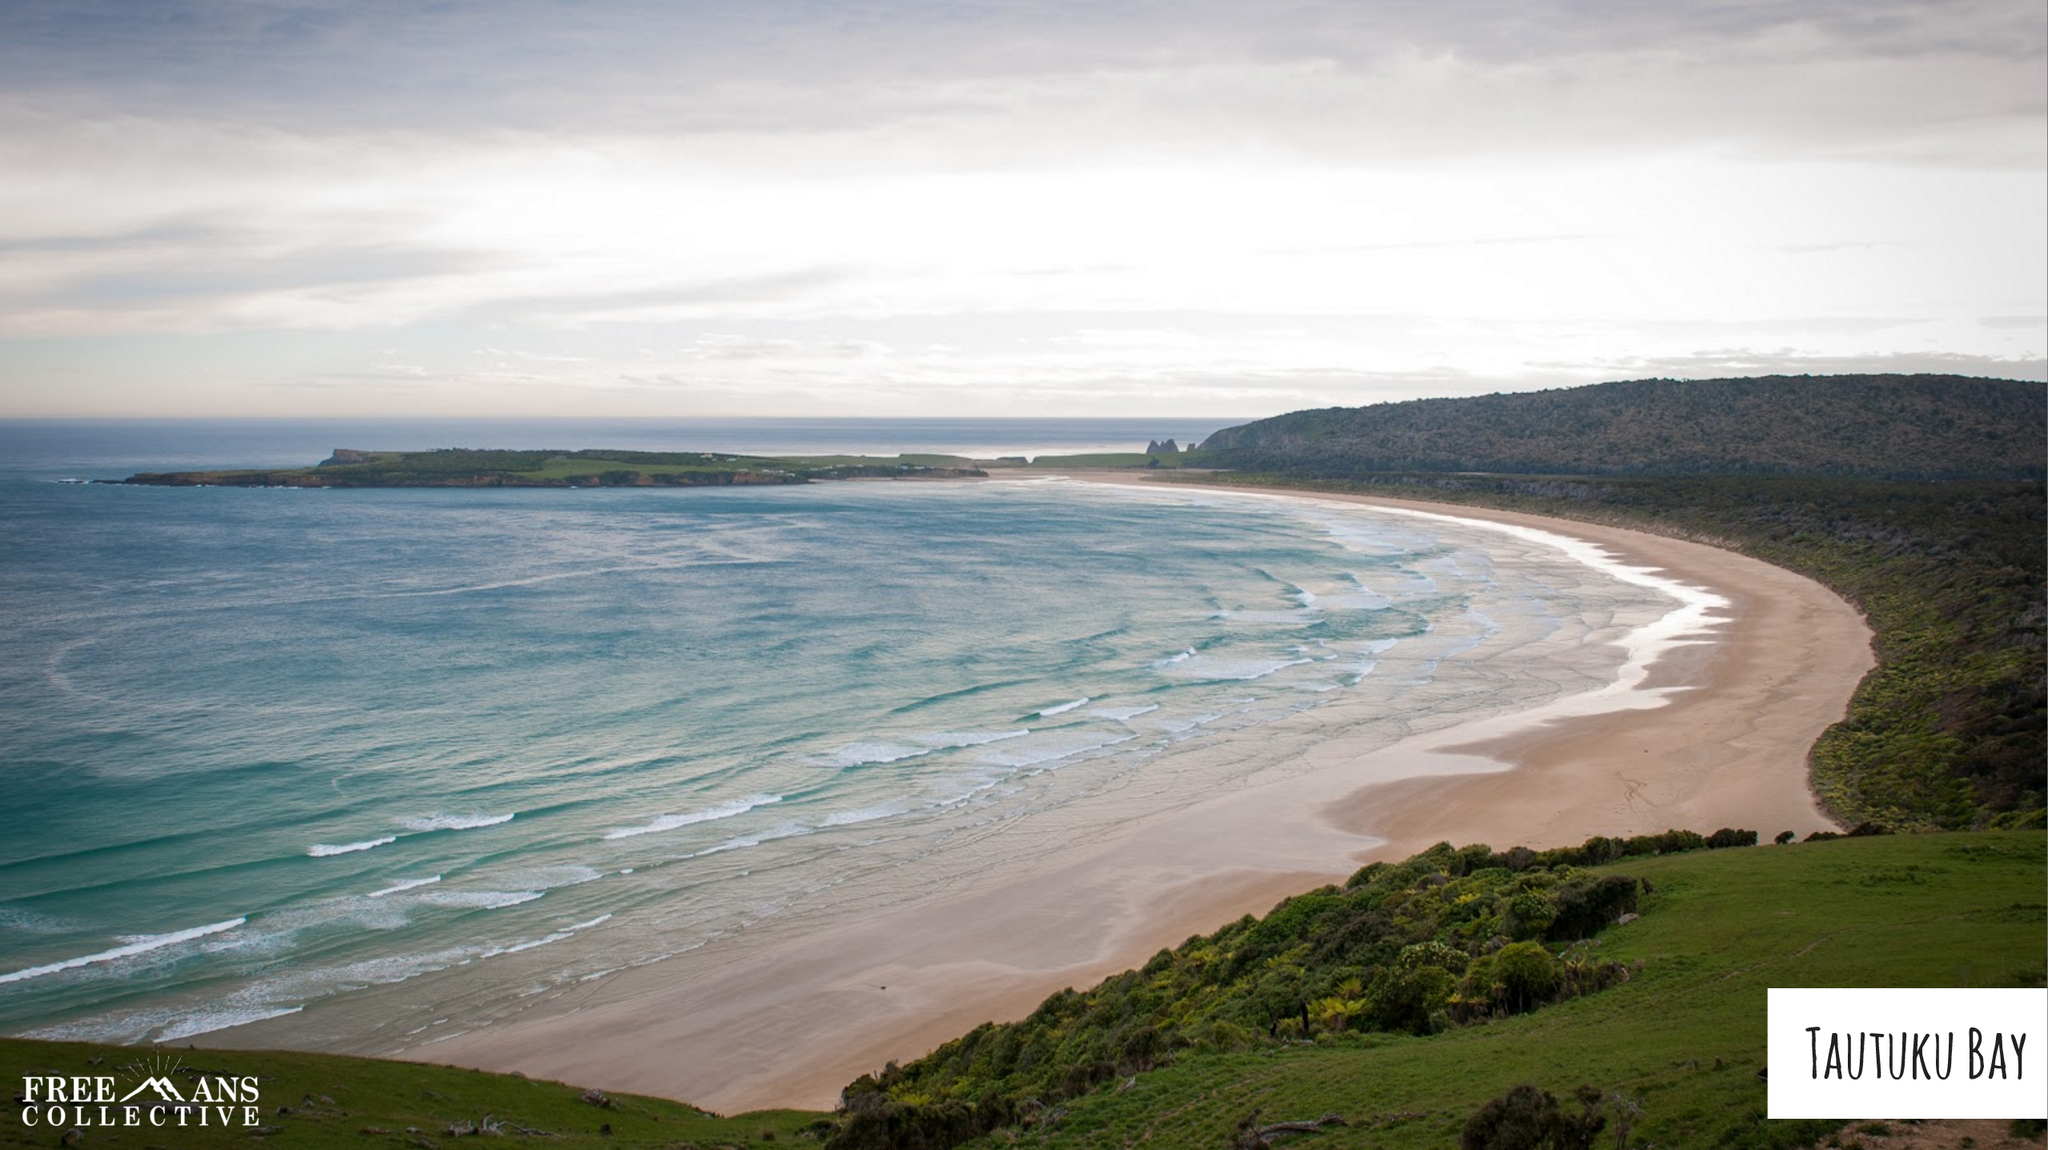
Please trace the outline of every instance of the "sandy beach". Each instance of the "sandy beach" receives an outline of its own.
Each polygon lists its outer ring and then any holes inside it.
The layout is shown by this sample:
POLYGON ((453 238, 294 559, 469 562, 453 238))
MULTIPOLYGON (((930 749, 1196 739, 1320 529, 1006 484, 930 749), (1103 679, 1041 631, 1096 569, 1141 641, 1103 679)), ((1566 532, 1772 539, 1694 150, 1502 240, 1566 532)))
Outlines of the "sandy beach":
MULTIPOLYGON (((1283 776, 1255 775, 1230 791, 1122 824, 1081 850, 960 878, 958 884, 823 932, 770 921, 745 949, 625 971, 550 1009, 400 1055, 679 1098, 724 1113, 779 1106, 830 1108, 848 1081, 891 1060, 907 1061, 985 1021, 1019 1018, 1060 987, 1085 987, 1186 938, 1348 874, 1365 860, 1403 857, 1440 840, 1540 847, 1674 828, 1808 832, 1831 825, 1807 789, 1806 753, 1872 664, 1869 633, 1854 609, 1817 584, 1772 566, 1707 546, 1630 531, 1508 513, 1388 500, 1284 493, 1547 532, 1592 544, 1625 563, 1719 596, 1710 626, 1663 641, 1623 688, 1466 723, 1365 750, 1302 728, 1300 761, 1283 776)), ((1143 482, 1119 475, 1090 482, 1143 482)))

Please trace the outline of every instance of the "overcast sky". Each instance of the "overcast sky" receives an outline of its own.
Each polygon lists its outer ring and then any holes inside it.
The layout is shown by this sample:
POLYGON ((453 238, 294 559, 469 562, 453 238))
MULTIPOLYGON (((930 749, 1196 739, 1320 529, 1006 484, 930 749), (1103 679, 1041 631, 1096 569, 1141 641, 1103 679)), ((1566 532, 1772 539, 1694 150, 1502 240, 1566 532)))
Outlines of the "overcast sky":
POLYGON ((2037 0, 1600 0, 1073 0, 718 0, 9 0, 0 6, 0 415, 1146 415, 1256 416, 1309 407, 1657 376, 1907 370, 2043 379, 2048 302, 2048 12, 2037 0))

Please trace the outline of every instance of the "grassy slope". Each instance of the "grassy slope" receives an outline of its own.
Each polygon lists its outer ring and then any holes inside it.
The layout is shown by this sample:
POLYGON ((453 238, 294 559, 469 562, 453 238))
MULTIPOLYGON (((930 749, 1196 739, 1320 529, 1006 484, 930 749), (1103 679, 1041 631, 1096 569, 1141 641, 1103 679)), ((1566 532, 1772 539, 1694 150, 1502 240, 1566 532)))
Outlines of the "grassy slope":
MULTIPOLYGON (((134 1084, 114 1068, 161 1056, 205 1072, 260 1076, 262 1120, 275 1132, 257 1137, 244 1127, 168 1129, 95 1128, 84 1130, 85 1145, 96 1150, 141 1150, 154 1146, 196 1150, 257 1145, 285 1150, 325 1147, 429 1147, 449 1141, 447 1126, 480 1122, 490 1116, 513 1125, 546 1131, 557 1137, 508 1135, 496 1141, 541 1144, 558 1149, 752 1145, 799 1142, 798 1132, 822 1115, 795 1111, 772 1111, 719 1119, 677 1102, 619 1095, 606 1108, 580 1101, 580 1088, 470 1070, 307 1053, 198 1051, 171 1047, 149 1050, 89 1044, 0 1039, 0 1079, 8 1083, 10 1098, 21 1089, 23 1074, 114 1075, 123 1092, 134 1084), (599 1133, 609 1123, 612 1135, 599 1133)), ((0 1109, 0 1146, 56 1147, 62 1131, 22 1125, 20 1106, 0 1109)))
MULTIPOLYGON (((1650 880, 1643 918, 1601 935, 1601 957, 1645 964, 1637 979, 1604 992, 1501 1021, 1421 1038, 1371 1035, 1249 1054, 1197 1054, 1078 1099, 1051 1129, 1019 1134, 1021 1144, 1054 1147, 1225 1147, 1238 1120, 1259 1109, 1265 1122, 1340 1113, 1353 1125, 1292 1141, 1304 1150, 1455 1145, 1457 1128, 1478 1104, 1526 1080, 1561 1095, 1584 1082, 1639 1098, 1645 1113, 1636 1137, 1663 1146, 1791 1145, 1814 1125, 1760 1122, 1766 1093, 1759 1080, 1767 987, 1775 985, 2042 985, 2043 975, 2045 836, 2037 832, 1987 832, 1854 839, 1624 860, 1604 869, 1650 880)), ((807 1145, 803 1131, 823 1115, 778 1111, 718 1120, 677 1103, 619 1095, 607 1110, 580 1101, 578 1088, 473 1071, 312 1054, 169 1050, 201 1070, 260 1075, 269 1147, 445 1146, 447 1126, 490 1116, 556 1136, 505 1138, 558 1148, 807 1145)), ((95 1045, 0 1039, 0 1075, 17 1091, 23 1073, 100 1074, 151 1052, 95 1045)), ((249 1146, 247 1131, 92 1130, 85 1145, 112 1148, 249 1146)), ((24 1128, 13 1106, 0 1110, 0 1146, 55 1146, 58 1131, 24 1128)), ((1000 1132, 978 1145, 1009 1146, 1012 1132, 1000 1132)))
MULTIPOLYGON (((1237 1122, 1257 1109, 1265 1123, 1339 1113, 1352 1125, 1289 1141, 1302 1150, 1455 1146, 1459 1127, 1480 1103, 1526 1081, 1564 1097, 1583 1082, 1640 1099, 1645 1113, 1634 1138, 1662 1146, 1794 1145, 1812 1127, 1762 1121, 1765 991, 1770 986, 2040 986, 2044 975, 2044 836, 2037 832, 1991 832, 1851 839, 1624 860, 1602 870, 1644 877, 1655 885, 1640 920, 1601 935, 1601 957, 1645 963, 1638 979, 1607 991, 1490 1024, 1419 1038, 1379 1036, 1255 1054, 1195 1056, 1079 1099, 1049 1131, 1026 1134, 1018 1144, 1045 1147, 1228 1146, 1237 1122)), ((1012 1139, 1000 1131, 976 1146, 1009 1146, 1012 1139)))

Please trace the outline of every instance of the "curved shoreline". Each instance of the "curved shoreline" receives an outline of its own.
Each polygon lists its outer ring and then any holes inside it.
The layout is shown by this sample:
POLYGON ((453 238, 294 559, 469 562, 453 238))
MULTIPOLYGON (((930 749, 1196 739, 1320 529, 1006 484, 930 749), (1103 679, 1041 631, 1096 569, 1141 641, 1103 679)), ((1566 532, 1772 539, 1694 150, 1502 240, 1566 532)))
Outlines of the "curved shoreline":
POLYGON ((1726 601, 1725 618, 1706 642, 1669 644, 1654 654, 1634 691, 1647 708, 1588 712, 1583 696, 1404 741, 1380 754, 1400 754, 1420 768, 1406 778, 1366 785, 1324 811, 1330 822, 1387 839, 1373 857, 1403 858, 1440 840, 1541 847, 1575 844, 1595 834, 1633 834, 1678 827, 1705 832, 1723 826, 1748 827, 1768 838, 1779 830, 1809 831, 1836 827, 1811 789, 1806 758, 1820 733, 1843 717, 1854 689, 1875 664, 1871 633, 1859 612, 1830 590, 1793 572, 1721 548, 1636 530, 1501 510, 1338 493, 1188 484, 1204 490, 1253 491, 1546 532, 1593 544, 1641 567, 1710 589, 1726 601))
MULTIPOLYGON (((1830 825, 1807 791, 1805 757, 1815 737, 1838 718, 1870 662, 1869 634, 1852 608, 1816 584, 1744 556, 1658 536, 1510 513, 1293 491, 1221 487, 1202 490, 1329 501, 1494 526, 1612 552, 1619 560, 1574 556, 1596 567, 1659 571, 1706 593, 1659 634, 1639 635, 1612 687, 1367 748, 1334 735, 1307 749, 1298 774, 1261 780, 1137 822, 1088 848, 822 931, 765 922, 755 945, 684 972, 651 967, 594 986, 566 1011, 510 1021, 402 1052, 399 1057, 507 1070, 678 1098, 728 1113, 779 1105, 830 1108, 845 1083, 891 1059, 909 1060, 989 1019, 1021 1018, 1060 986, 1083 986, 1142 963, 1155 950, 1350 873, 1363 860, 1404 857, 1439 840, 1544 846, 1576 843, 1589 836, 1730 825, 1802 832, 1830 825), (1708 621, 1709 599, 1725 601, 1727 618, 1708 621), (1690 641, 1711 625, 1711 642, 1690 641)), ((262 1023, 207 1035, 208 1045, 262 1045, 267 1029, 262 1023)), ((1142 483, 1140 476, 1087 476, 1087 482, 1142 483)))

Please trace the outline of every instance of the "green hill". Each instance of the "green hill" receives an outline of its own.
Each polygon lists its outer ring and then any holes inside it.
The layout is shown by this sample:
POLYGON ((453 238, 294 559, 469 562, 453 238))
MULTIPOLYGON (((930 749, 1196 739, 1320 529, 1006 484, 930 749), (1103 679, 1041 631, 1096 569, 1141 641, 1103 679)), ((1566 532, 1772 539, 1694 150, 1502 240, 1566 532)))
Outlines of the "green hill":
POLYGON ((717 452, 650 452, 613 449, 529 450, 443 448, 425 451, 371 451, 337 449, 329 459, 311 468, 140 473, 119 482, 155 486, 315 487, 376 488, 405 487, 577 487, 781 485, 856 478, 922 478, 980 476, 971 461, 951 456, 907 455, 892 457, 834 456, 773 457, 717 452))
POLYGON ((254 1077, 258 1111, 254 1127, 242 1124, 247 1114, 232 1112, 227 1127, 188 1116, 182 1128, 167 1114, 165 1127, 130 1126, 81 1123, 67 1111, 63 1124, 27 1123, 19 1100, 0 1110, 0 1147, 85 1147, 91 1150, 179 1150, 371 1148, 431 1150, 481 1136, 493 1144, 531 1145, 573 1150, 775 1145, 799 1140, 828 1116, 812 1112, 768 1111, 733 1117, 717 1117, 680 1102, 605 1092, 511 1075, 393 1061, 299 1052, 198 1050, 187 1046, 137 1047, 0 1038, 0 1073, 12 1098, 20 1099, 26 1075, 107 1076, 118 1099, 148 1075, 161 1073, 185 1096, 192 1095, 197 1079, 254 1077))
POLYGON ((1204 482, 1289 486, 1497 507, 1623 526, 1707 542, 1788 568, 1827 585, 1865 613, 1875 634, 1879 665, 1860 687, 1845 718, 1816 744, 1811 761, 1816 790, 1845 825, 1873 821, 1898 829, 2040 826, 2048 787, 2048 508, 2041 477, 2048 462, 2048 386, 2037 383, 1926 375, 1631 381, 1562 390, 1295 412, 1216 433, 1203 446, 1204 482))
POLYGON ((1695 380, 1650 379, 1545 391, 1301 411, 1219 431, 1201 445, 1205 455, 1222 451, 1225 465, 1266 471, 1321 472, 1338 465, 1352 470, 1597 475, 1638 474, 1812 474, 1906 478, 2040 478, 2048 468, 2048 384, 1942 375, 1846 375, 1695 380))
MULTIPOLYGON (((1606 1146, 1627 1119, 1630 1147, 1814 1146, 1840 1123, 1763 1121, 1764 994, 1768 986, 2042 986, 2048 837, 2033 831, 1848 838, 1783 846, 1623 855, 1601 866, 1575 866, 1571 858, 1631 848, 1607 840, 1548 854, 1442 846, 1208 934, 1087 991, 1062 991, 1024 1023, 981 1028, 924 1059, 854 1084, 849 1115, 779 1111, 720 1118, 678 1103, 467 1070, 317 1054, 122 1047, 0 1038, 0 1075, 17 1091, 24 1075, 117 1075, 123 1085, 165 1061, 175 1083, 217 1073, 258 1078, 261 1126, 173 1130, 88 1128, 65 1144, 64 1129, 23 1125, 19 1103, 0 1111, 0 1146, 108 1148, 444 1148, 479 1130, 505 1143, 575 1149, 792 1145, 951 1147, 967 1131, 940 1132, 963 1108, 1009 1106, 1009 1120, 974 1146, 1229 1148, 1247 1117, 1261 1124, 1338 1114, 1346 1122, 1283 1144, 1311 1150, 1447 1146, 1480 1105, 1525 1082, 1572 1101, 1580 1085, 1597 1089, 1606 1146), (1518 934, 1542 956, 1530 969, 1626 974, 1547 993, 1554 1005, 1514 1001, 1494 931, 1518 934), (1413 1025, 1381 1027, 1373 1013, 1403 1000, 1400 983, 1442 1000, 1413 1025), (1599 893, 1627 887, 1639 917, 1618 926, 1599 893), (1417 972, 1449 962, 1448 948, 1469 956, 1453 987, 1417 972), (1043 1056, 991 1075, 1002 1047, 1043 1056), (1343 1018, 1344 982, 1355 978, 1367 1002, 1343 1018), (857 1117, 894 1111, 897 1127, 881 1130, 857 1117), (1473 978, 1473 954, 1492 959, 1485 978, 1473 978), (1444 951, 1419 943, 1422 933, 1449 939, 1444 951)), ((1635 849, 1692 846, 1683 836, 1662 836, 1635 849)))
MULTIPOLYGON (((1338 1034, 1229 1054, 1197 1054, 1074 1099, 1044 1132, 1017 1144, 1043 1147, 1230 1146, 1241 1122, 1256 1113, 1260 1124, 1338 1114, 1347 1124, 1280 1143, 1303 1150, 1420 1150, 1458 1145, 1460 1128, 1481 1103, 1528 1082, 1578 1108, 1572 1094, 1583 1085, 1597 1089, 1608 1125, 1595 1146, 1782 1147, 1815 1145, 1840 1123, 1765 1121, 1765 991, 1772 986, 2042 986, 2044 837, 2036 831, 1863 838, 1624 860, 1591 873, 1629 875, 1650 885, 1638 920, 1602 932, 1592 953, 1638 972, 1610 989, 1509 1018, 1424 1036, 1338 1034), (1632 1109, 1632 1134, 1617 1143, 1618 1126, 1632 1109)), ((973 1145, 1010 1146, 1004 1132, 973 1145)))

